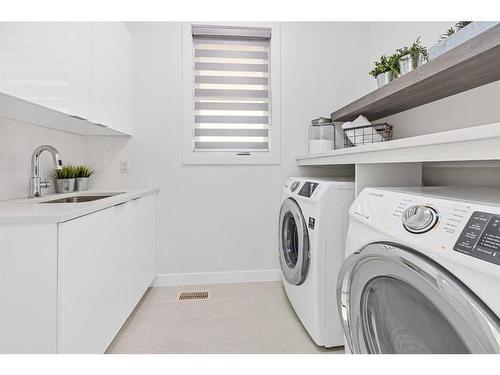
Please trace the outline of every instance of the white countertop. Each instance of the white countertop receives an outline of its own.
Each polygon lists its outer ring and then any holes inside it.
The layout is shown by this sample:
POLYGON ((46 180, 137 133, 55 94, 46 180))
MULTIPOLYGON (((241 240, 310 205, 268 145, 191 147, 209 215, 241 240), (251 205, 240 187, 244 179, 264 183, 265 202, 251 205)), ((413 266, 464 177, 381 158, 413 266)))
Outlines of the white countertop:
POLYGON ((58 223, 70 220, 85 215, 150 194, 157 193, 159 189, 155 188, 131 189, 128 188, 124 189, 116 189, 90 190, 82 192, 77 192, 65 194, 48 194, 40 198, 25 198, 0 201, 0 224, 43 224, 58 223), (41 203, 48 201, 78 195, 104 195, 110 193, 120 193, 113 196, 93 201, 77 203, 41 203))

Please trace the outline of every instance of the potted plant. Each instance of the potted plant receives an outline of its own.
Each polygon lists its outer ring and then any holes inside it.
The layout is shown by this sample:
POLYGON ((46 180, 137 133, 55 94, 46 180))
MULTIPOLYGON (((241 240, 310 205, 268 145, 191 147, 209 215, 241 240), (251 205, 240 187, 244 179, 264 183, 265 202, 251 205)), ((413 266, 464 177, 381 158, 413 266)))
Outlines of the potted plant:
POLYGON ((59 193, 66 193, 73 192, 75 187, 75 177, 77 171, 75 167, 70 165, 66 165, 59 169, 54 170, 53 175, 55 180, 56 192, 59 193))
POLYGON ((450 27, 445 33, 440 35, 439 40, 440 41, 446 40, 449 36, 453 35, 455 32, 460 30, 469 25, 473 21, 459 21, 453 26, 455 27, 450 27))
POLYGON ((388 57, 384 55, 382 55, 379 61, 374 63, 375 67, 368 73, 377 79, 378 88, 390 82, 394 79, 399 75, 399 68, 398 64, 399 56, 398 54, 394 54, 388 57))
POLYGON ((440 35, 438 43, 429 48, 429 60, 432 60, 452 49, 475 37, 489 29, 499 24, 499 21, 459 21, 454 26, 449 28, 445 33, 440 35))
POLYGON ((88 180, 94 173, 96 171, 87 166, 82 165, 74 167, 76 168, 76 172, 75 176, 76 178, 75 191, 86 191, 88 188, 88 180))
POLYGON ((420 36, 418 37, 414 43, 409 47, 403 47, 397 50, 397 52, 399 55, 399 70, 402 76, 403 75, 415 69, 420 66, 428 60, 428 53, 426 47, 421 44, 420 36))

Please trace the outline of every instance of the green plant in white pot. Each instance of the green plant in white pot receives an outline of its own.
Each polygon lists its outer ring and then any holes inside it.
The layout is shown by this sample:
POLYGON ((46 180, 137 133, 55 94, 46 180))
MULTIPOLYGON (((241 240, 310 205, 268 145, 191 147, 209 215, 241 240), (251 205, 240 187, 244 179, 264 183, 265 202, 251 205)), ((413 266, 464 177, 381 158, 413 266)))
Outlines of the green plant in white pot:
POLYGON ((377 79, 378 88, 390 82, 394 79, 399 75, 399 66, 398 64, 399 54, 394 54, 388 57, 384 55, 382 55, 379 61, 375 62, 375 67, 368 73, 377 79))
POLYGON ((75 166, 67 165, 60 169, 54 170, 53 175, 54 180, 55 178, 55 185, 57 193, 66 193, 73 192, 75 188, 75 182, 77 170, 75 166))
POLYGON ((428 53, 426 47, 421 44, 420 36, 418 37, 414 43, 409 47, 404 47, 397 49, 397 54, 399 54, 399 72, 403 75, 415 69, 425 63, 428 59, 428 53))
POLYGON ((96 171, 87 166, 81 165, 80 166, 76 166, 76 181, 75 190, 78 191, 86 191, 88 188, 88 183, 89 179, 95 172, 96 171))

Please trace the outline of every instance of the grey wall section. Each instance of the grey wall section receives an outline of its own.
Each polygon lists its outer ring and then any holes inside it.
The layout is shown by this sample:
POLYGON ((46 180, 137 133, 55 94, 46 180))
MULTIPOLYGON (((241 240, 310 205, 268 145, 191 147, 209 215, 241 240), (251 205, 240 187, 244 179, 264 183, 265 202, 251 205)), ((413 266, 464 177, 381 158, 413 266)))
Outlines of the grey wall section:
MULTIPOLYGON (((149 24, 129 24, 133 32, 134 52, 134 135, 129 141, 107 138, 89 138, 86 143, 86 153, 89 162, 97 168, 95 184, 105 187, 152 185, 160 187, 159 223, 160 273, 182 273, 265 270, 278 268, 277 245, 277 225, 282 185, 287 178, 294 175, 331 175, 339 172, 330 168, 298 168, 294 156, 308 151, 308 124, 311 119, 328 115, 332 108, 361 95, 366 89, 366 79, 353 73, 363 71, 367 57, 368 23, 282 23, 282 59, 281 78, 282 86, 281 165, 182 165, 181 60, 181 23, 153 23, 149 24), (119 160, 130 160, 130 174, 119 173, 119 160)), ((340 169, 340 174, 353 173, 350 169, 340 169)))

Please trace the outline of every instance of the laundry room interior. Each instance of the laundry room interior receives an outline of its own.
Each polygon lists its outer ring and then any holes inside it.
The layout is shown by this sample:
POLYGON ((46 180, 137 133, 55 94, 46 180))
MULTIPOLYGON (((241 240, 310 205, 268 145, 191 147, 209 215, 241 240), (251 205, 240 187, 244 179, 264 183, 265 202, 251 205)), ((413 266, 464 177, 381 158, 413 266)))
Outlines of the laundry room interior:
POLYGON ((333 355, 360 354, 500 354, 500 22, 487 20, 412 21, 378 20, 279 21, 237 21, 242 15, 219 21, 217 16, 198 21, 121 18, 117 20, 29 20, 0 18, 0 180, 0 350, 0 354, 111 354, 131 355, 218 354, 333 355))

